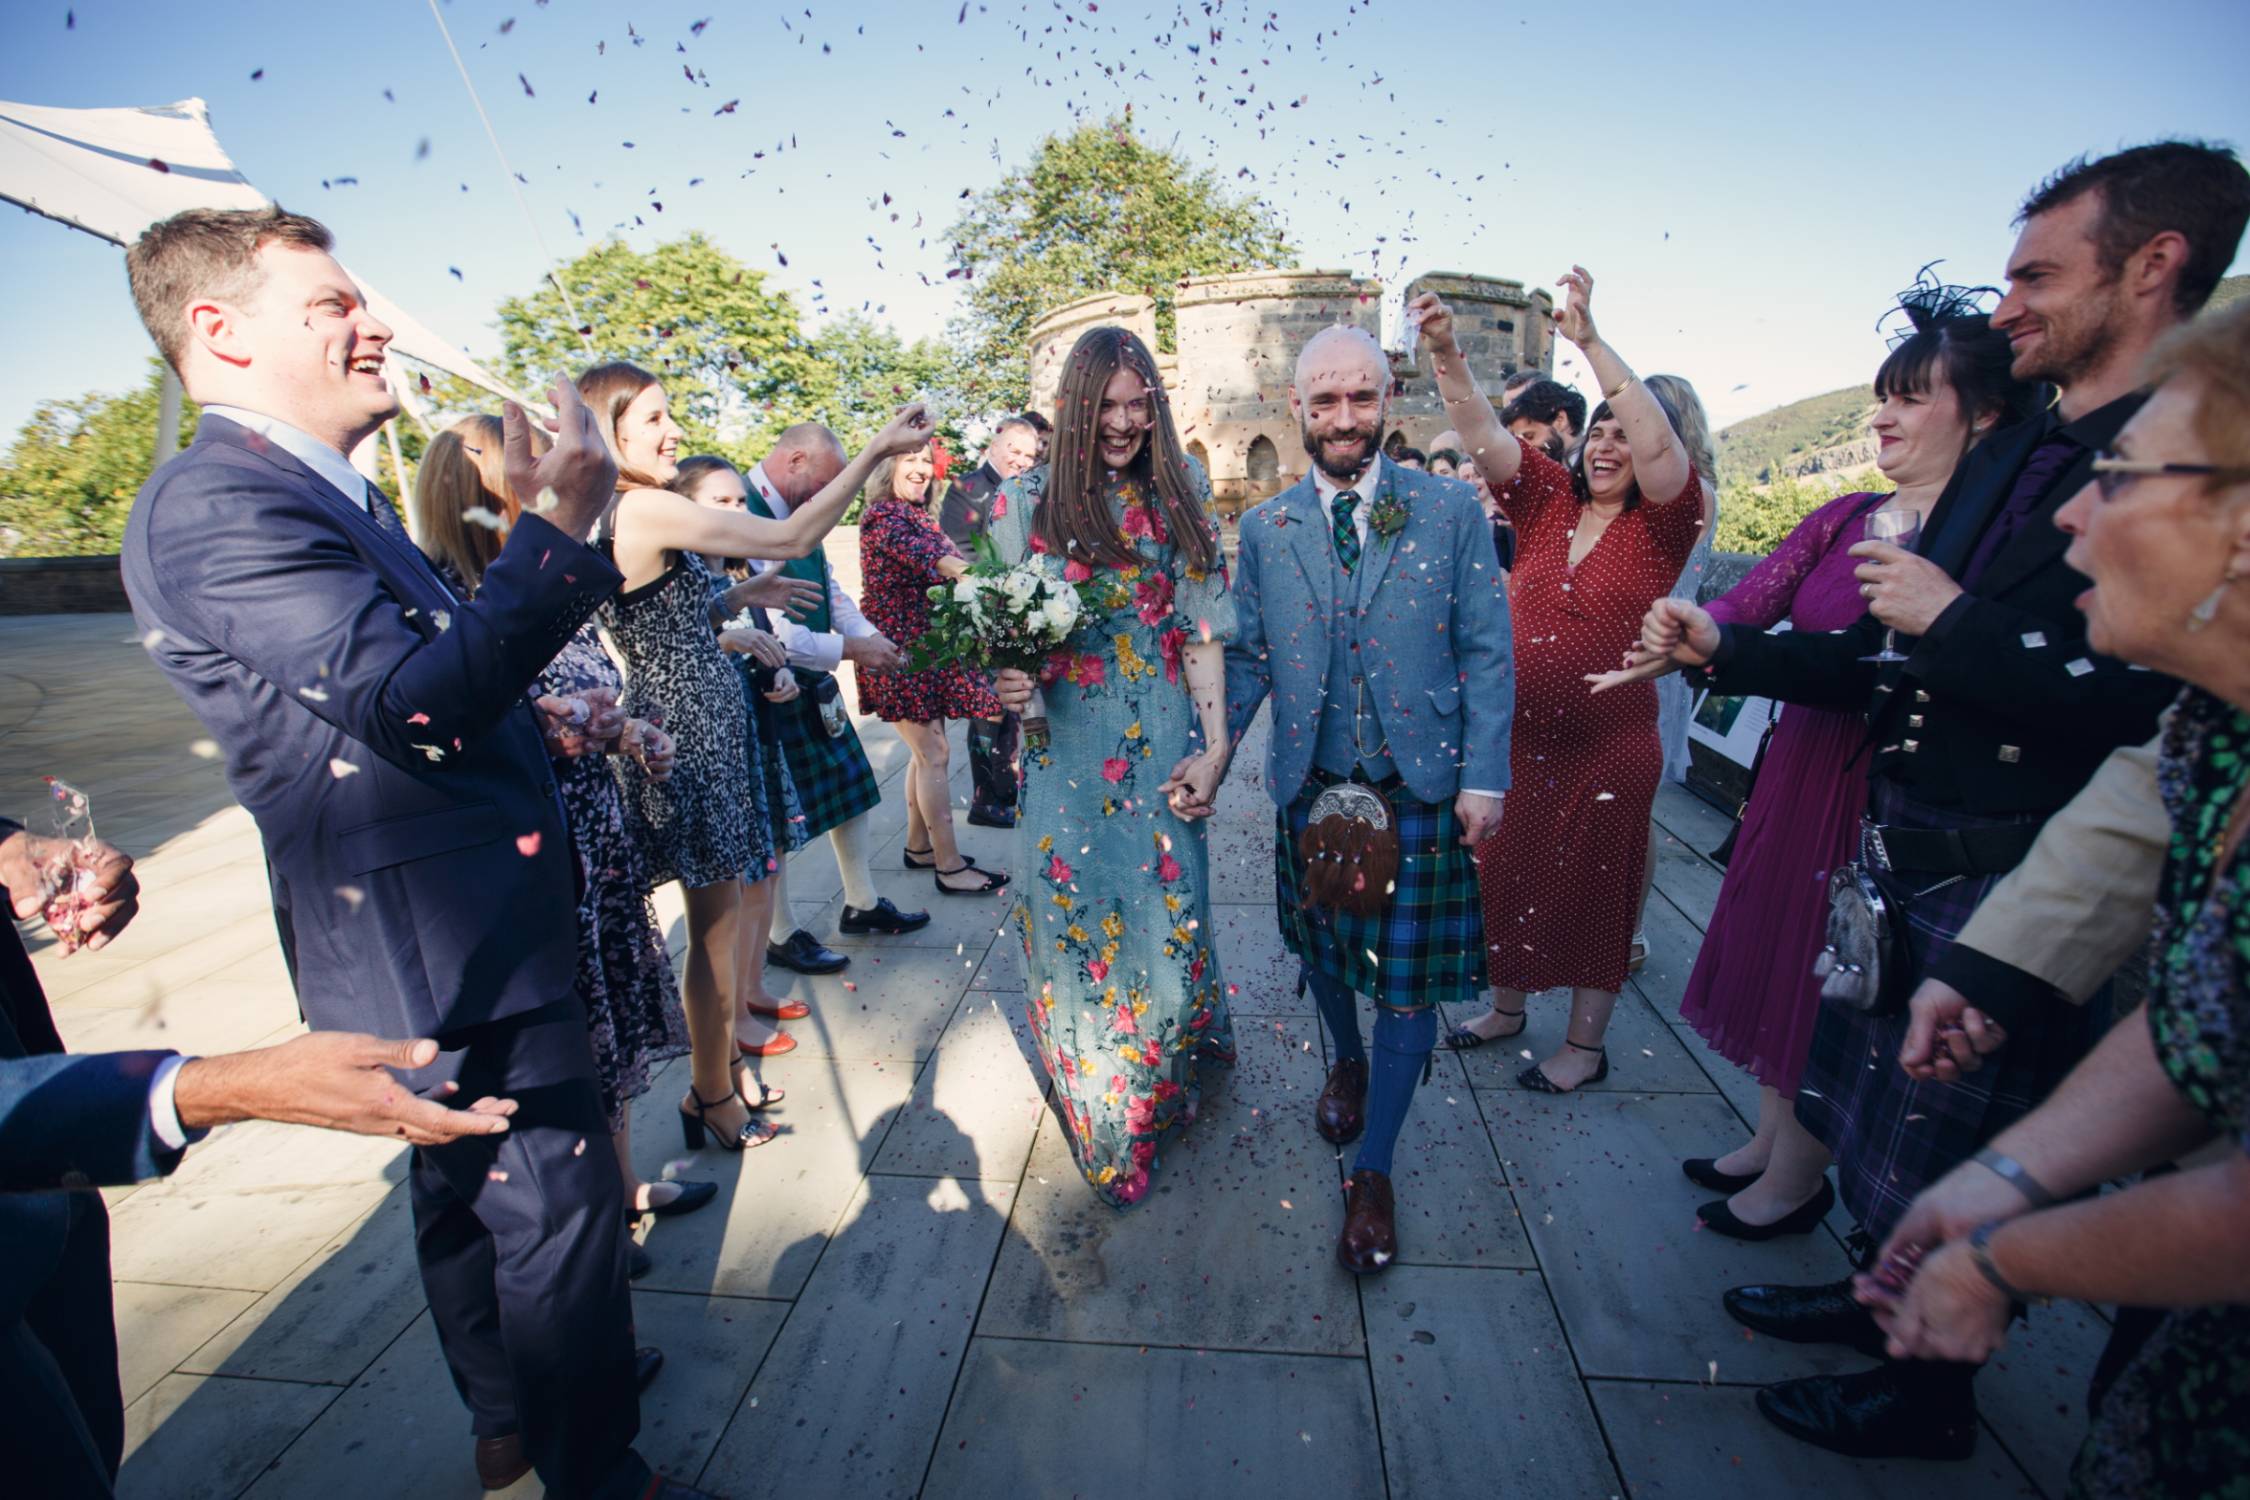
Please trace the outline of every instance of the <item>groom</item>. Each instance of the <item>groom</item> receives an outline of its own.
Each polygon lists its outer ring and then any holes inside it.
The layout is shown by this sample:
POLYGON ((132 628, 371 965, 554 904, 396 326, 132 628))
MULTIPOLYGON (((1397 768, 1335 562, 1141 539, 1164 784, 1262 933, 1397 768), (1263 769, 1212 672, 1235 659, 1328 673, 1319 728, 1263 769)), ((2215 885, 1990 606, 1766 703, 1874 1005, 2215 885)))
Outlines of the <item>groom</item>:
MULTIPOLYGON (((1317 333, 1301 351, 1290 396, 1313 472, 1242 517, 1234 586, 1240 629, 1226 650, 1229 744, 1238 744, 1263 699, 1274 697, 1266 783, 1278 809, 1276 864, 1279 924, 1332 1038, 1334 1063, 1316 1108, 1316 1128, 1337 1146, 1359 1139, 1336 1257, 1355 1275, 1380 1271, 1397 1253, 1391 1169, 1393 1148, 1435 1040, 1437 1002, 1469 1002, 1481 986, 1481 928, 1472 848, 1497 822, 1509 774, 1513 691, 1510 623, 1490 527, 1469 485, 1386 464, 1380 456, 1392 376, 1376 341, 1359 328, 1334 326, 1317 333), (1314 798, 1329 784, 1360 781, 1384 793, 1401 834, 1396 888, 1375 916, 1306 908, 1300 843, 1314 798), (1360 1029, 1359 994, 1375 1003, 1372 1063, 1360 1029)), ((1210 788, 1184 787, 1182 798, 1207 811, 1210 788)))

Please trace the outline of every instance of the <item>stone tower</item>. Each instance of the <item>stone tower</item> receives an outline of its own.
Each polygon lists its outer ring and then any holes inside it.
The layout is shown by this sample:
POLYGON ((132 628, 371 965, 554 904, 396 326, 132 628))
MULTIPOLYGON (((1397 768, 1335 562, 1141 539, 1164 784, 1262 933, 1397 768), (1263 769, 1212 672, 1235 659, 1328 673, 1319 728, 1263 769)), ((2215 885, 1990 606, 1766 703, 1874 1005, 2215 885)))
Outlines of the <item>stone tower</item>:
MULTIPOLYGON (((1177 351, 1158 355, 1158 367, 1185 447, 1208 469, 1222 510, 1233 513, 1276 492, 1305 473, 1306 457, 1287 397, 1297 351, 1311 335, 1329 324, 1351 324, 1380 338, 1381 282, 1327 270, 1261 270, 1184 282, 1177 298, 1177 351)), ((1408 285, 1407 297, 1434 290, 1452 306, 1462 350, 1487 391, 1495 395, 1506 375, 1522 368, 1552 369, 1551 299, 1543 292, 1526 292, 1521 282, 1466 274, 1430 273, 1408 285)), ((1030 360, 1033 409, 1052 412, 1063 364, 1073 343, 1088 327, 1116 322, 1156 347, 1154 304, 1139 294, 1097 294, 1047 313, 1032 329, 1030 360)), ((1433 379, 1409 355, 1393 353, 1392 427, 1414 446, 1424 446, 1446 425, 1433 379)))

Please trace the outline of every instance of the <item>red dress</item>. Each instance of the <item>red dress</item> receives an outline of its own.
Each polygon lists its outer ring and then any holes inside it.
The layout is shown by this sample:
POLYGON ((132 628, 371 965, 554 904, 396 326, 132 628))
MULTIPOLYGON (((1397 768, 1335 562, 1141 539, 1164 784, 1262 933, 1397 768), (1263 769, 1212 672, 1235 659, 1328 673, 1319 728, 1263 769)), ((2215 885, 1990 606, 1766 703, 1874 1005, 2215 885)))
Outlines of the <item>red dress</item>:
MULTIPOLYGON (((929 621, 928 589, 944 581, 938 561, 960 555, 925 509, 891 497, 870 504, 861 518, 862 614, 904 651, 927 630, 929 621)), ((951 718, 999 718, 1003 709, 988 684, 961 667, 946 667, 923 672, 887 672, 862 668, 855 672, 861 712, 887 721, 929 723, 951 718)))
POLYGON ((1517 681, 1509 788, 1500 827, 1477 849, 1489 982, 1530 994, 1563 986, 1618 992, 1624 984, 1647 850, 1650 813, 1662 770, 1655 685, 1647 680, 1593 695, 1584 676, 1617 669, 1651 602, 1671 593, 1699 534, 1703 504, 1696 476, 1670 504, 1641 504, 1617 516, 1575 569, 1567 558, 1580 511, 1566 468, 1526 444, 1518 476, 1496 496, 1520 538, 1510 594, 1517 681))

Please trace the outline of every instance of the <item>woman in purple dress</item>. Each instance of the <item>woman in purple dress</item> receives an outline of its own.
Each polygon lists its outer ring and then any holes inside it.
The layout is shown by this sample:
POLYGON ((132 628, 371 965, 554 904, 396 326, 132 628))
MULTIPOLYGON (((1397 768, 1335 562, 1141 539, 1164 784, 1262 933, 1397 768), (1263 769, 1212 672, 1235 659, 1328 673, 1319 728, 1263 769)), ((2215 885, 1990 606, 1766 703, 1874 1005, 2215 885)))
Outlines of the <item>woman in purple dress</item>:
MULTIPOLYGON (((1682 1015, 1721 1056, 1750 1072, 1762 1087, 1754 1137, 1720 1157, 1687 1159, 1682 1170, 1698 1184, 1729 1195, 1698 1210, 1705 1228, 1735 1238, 1757 1240, 1812 1230, 1834 1203, 1829 1152, 1796 1120, 1794 1103, 1820 998, 1811 967, 1825 936, 1829 871, 1853 857, 1866 790, 1863 713, 1792 705, 1783 708, 1743 817, 1728 871, 1682 1001, 1682 1015)), ((1865 611, 1849 548, 1862 539, 1868 516, 1879 510, 1907 510, 1926 521, 1963 455, 1987 430, 2028 416, 2029 390, 2009 376, 2010 347, 1958 289, 1930 288, 1902 300, 1912 331, 1894 347, 1875 377, 1877 466, 1897 492, 1847 494, 1815 510, 1737 586, 1708 607, 1715 619, 1770 629, 1786 618, 1796 630, 1832 631, 1849 625, 1865 611)), ((1595 690, 1660 672, 1645 665, 1596 679, 1595 690)))

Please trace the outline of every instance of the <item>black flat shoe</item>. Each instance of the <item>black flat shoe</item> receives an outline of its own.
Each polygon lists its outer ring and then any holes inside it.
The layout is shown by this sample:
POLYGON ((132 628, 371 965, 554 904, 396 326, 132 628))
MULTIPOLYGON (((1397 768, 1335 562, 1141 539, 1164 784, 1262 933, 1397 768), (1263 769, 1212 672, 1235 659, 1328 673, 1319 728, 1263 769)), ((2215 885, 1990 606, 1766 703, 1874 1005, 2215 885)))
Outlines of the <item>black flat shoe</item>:
MULTIPOLYGON (((934 847, 916 851, 902 845, 902 860, 906 869, 925 870, 934 869, 936 865, 934 847)), ((965 862, 973 864, 975 860, 964 857, 965 862)))
POLYGON ((653 1347, 640 1347, 635 1349, 635 1372, 636 1390, 645 1392, 664 1365, 664 1355, 660 1349, 653 1347))
POLYGON ((1740 1176, 1719 1171, 1716 1166, 1716 1158, 1695 1158, 1682 1161, 1682 1171, 1689 1180, 1709 1190, 1724 1193, 1730 1196, 1755 1183, 1763 1173, 1740 1176))
POLYGON ((654 1217, 674 1217, 692 1212, 706 1205, 716 1197, 718 1190, 716 1183, 706 1180, 687 1180, 672 1183, 680 1190, 672 1198, 660 1204, 654 1203, 643 1212, 654 1217))
POLYGON ((823 975, 838 972, 849 965, 849 956, 828 948, 805 929, 796 929, 784 943, 767 945, 767 962, 771 966, 806 975, 823 975))
POLYGON ((1916 1361, 1890 1361, 1873 1369, 1843 1376, 1820 1376, 1784 1382, 1757 1390, 1756 1405, 1766 1419, 1792 1436, 1830 1451, 1858 1458, 1913 1458, 1957 1462, 1973 1455, 1978 1419, 1970 1375, 1975 1367, 1916 1361))
POLYGON ((1601 1058, 1594 1073, 1581 1084, 1568 1089, 1554 1082, 1536 1062, 1517 1074, 1518 1084, 1531 1091, 1553 1094, 1570 1094, 1585 1086, 1605 1081, 1610 1069, 1605 1047, 1588 1048, 1565 1039, 1565 1045, 1577 1050, 1599 1053, 1601 1058))
POLYGON ((1487 1044, 1512 1040, 1522 1035, 1527 1026, 1524 1011, 1506 1012, 1495 1009, 1490 1012, 1518 1022, 1513 1030, 1494 1037, 1486 1037, 1464 1025, 1452 1028, 1445 1037, 1446 1045, 1457 1051, 1472 1050, 1487 1044))
POLYGON ((1760 1242, 1783 1236, 1810 1233, 1819 1226, 1835 1202, 1836 1194, 1832 1183, 1824 1176, 1814 1197, 1780 1219, 1766 1225, 1754 1225, 1741 1220, 1731 1210, 1727 1200, 1720 1199, 1704 1205, 1696 1212, 1706 1229, 1729 1238, 1745 1241, 1760 1242))
POLYGON ((964 856, 962 865, 948 871, 933 870, 933 882, 939 894, 958 897, 981 897, 995 893, 1006 886, 1009 878, 1006 872, 987 871, 976 868, 975 861, 964 856), (944 883, 947 875, 960 875, 966 871, 973 871, 981 878, 978 885, 966 887, 954 887, 944 883))
POLYGON ((1748 1329, 1789 1342, 1843 1345, 1880 1358, 1887 1342, 1869 1311, 1854 1299, 1850 1280, 1812 1286, 1752 1285, 1733 1288, 1724 1293, 1722 1303, 1729 1315, 1748 1329))
POLYGON ((844 905, 839 920, 839 930, 847 934, 899 935, 917 930, 929 924, 930 916, 927 912, 901 912, 888 897, 881 897, 873 908, 862 909, 844 905))

